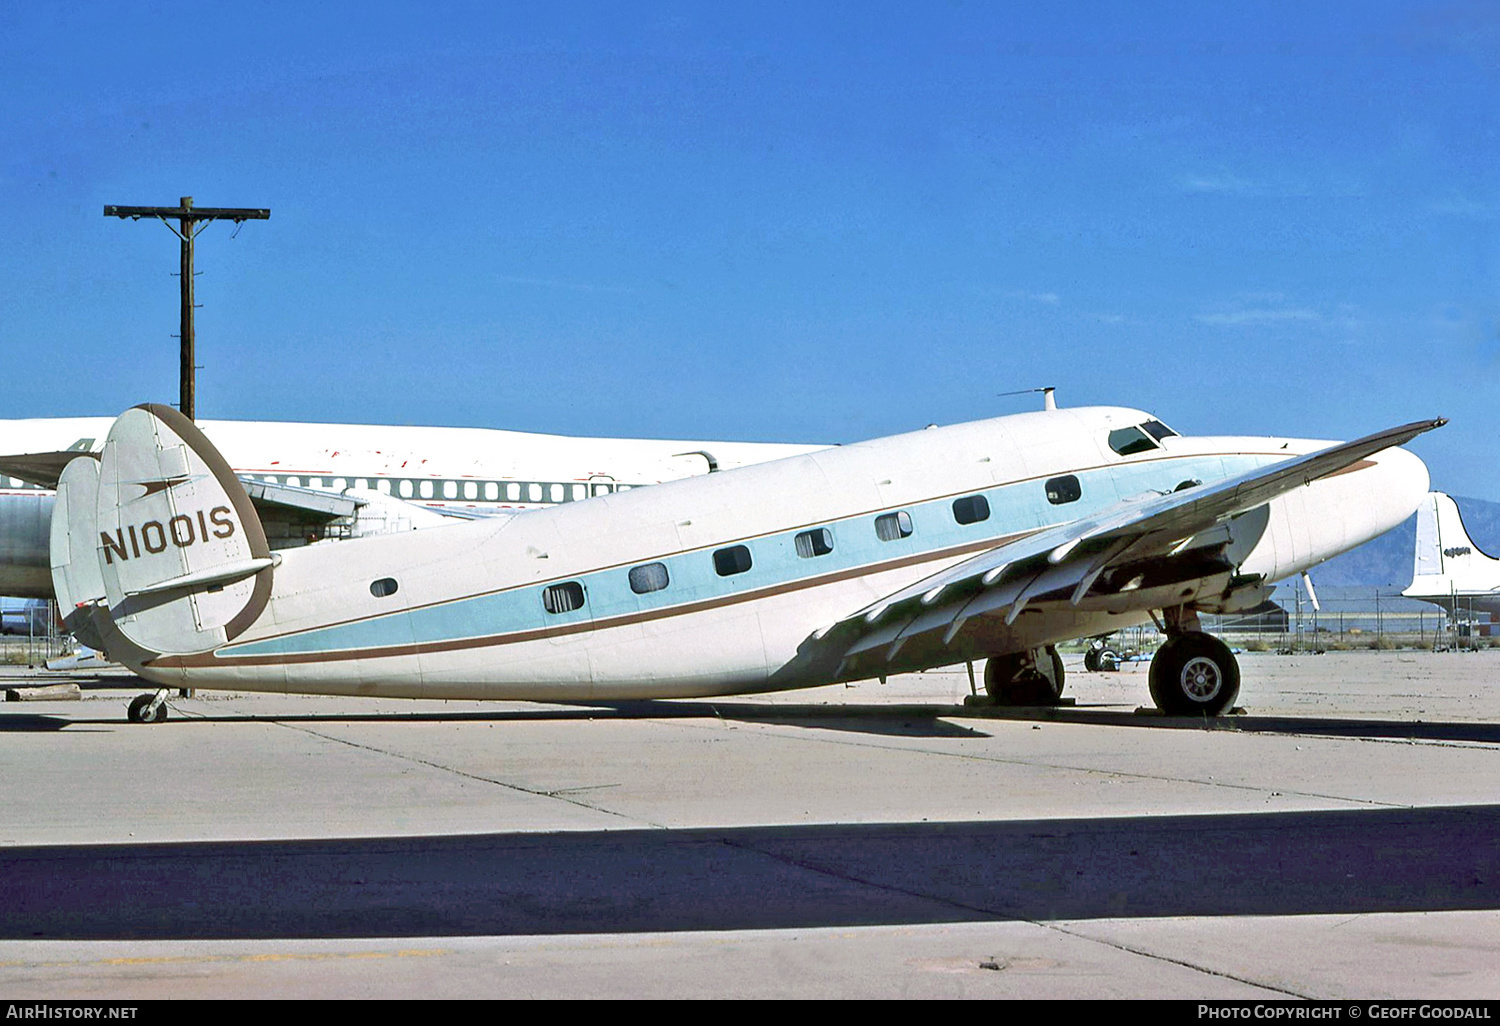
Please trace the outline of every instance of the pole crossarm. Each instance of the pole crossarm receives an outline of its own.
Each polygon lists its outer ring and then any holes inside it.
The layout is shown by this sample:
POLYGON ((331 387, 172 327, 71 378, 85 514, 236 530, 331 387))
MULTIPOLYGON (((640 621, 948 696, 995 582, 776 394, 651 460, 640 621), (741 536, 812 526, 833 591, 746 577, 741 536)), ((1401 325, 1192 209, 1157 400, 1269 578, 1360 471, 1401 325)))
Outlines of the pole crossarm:
POLYGON ((270 209, 255 208, 156 207, 105 205, 103 209, 104 216, 113 216, 121 218, 161 217, 190 221, 225 219, 237 221, 269 219, 270 209))

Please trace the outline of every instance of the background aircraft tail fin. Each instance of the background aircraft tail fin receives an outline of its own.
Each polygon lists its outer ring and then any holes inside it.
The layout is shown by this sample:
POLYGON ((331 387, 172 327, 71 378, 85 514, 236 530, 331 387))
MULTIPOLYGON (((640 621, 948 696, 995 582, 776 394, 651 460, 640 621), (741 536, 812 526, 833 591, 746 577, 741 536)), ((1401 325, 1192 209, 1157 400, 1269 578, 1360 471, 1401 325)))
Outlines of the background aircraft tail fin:
POLYGON ((258 517, 234 471, 192 421, 170 407, 149 404, 128 410, 113 423, 93 481, 92 468, 75 470, 76 459, 65 472, 64 500, 55 505, 51 546, 54 587, 75 608, 88 604, 96 618, 107 611, 108 625, 140 651, 136 659, 165 654, 182 655, 212 650, 239 635, 257 618, 269 600, 274 562, 258 517))
POLYGON ((1500 560, 1485 553, 1470 538, 1455 501, 1444 493, 1430 492, 1418 509, 1413 583, 1405 593, 1431 595, 1500 589, 1500 560))

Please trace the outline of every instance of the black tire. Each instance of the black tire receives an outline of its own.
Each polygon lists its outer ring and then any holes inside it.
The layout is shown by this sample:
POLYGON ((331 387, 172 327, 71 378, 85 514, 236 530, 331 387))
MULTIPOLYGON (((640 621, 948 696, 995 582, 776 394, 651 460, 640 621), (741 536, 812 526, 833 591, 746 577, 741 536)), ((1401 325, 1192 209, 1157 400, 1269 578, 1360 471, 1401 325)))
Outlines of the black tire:
POLYGON ((142 694, 133 699, 129 704, 127 711, 128 722, 137 723, 145 722, 144 717, 146 709, 154 698, 152 694, 142 694))
POLYGON ((1100 669, 1100 650, 1093 647, 1091 647, 1086 650, 1083 662, 1086 672, 1098 672, 1100 669))
POLYGON ((984 673, 984 686, 986 692, 996 704, 1017 706, 1056 705, 1062 693, 1065 674, 1062 660, 1055 647, 1050 645, 1042 649, 989 658, 986 662, 984 673))
POLYGON ((1154 655, 1149 672, 1149 687, 1155 705, 1166 715, 1216 716, 1232 706, 1239 693, 1240 671, 1234 655, 1222 641, 1204 633, 1192 632, 1170 638, 1154 655))
POLYGON ((133 699, 128 707, 127 714, 129 722, 140 723, 159 723, 165 721, 168 716, 168 708, 165 702, 160 704, 150 719, 146 719, 147 710, 155 696, 151 694, 142 694, 133 699))
POLYGON ((1051 672, 1048 678, 1045 704, 1057 704, 1063 693, 1065 685, 1065 670, 1062 658, 1053 645, 1047 645, 1045 651, 1050 660, 1051 672))

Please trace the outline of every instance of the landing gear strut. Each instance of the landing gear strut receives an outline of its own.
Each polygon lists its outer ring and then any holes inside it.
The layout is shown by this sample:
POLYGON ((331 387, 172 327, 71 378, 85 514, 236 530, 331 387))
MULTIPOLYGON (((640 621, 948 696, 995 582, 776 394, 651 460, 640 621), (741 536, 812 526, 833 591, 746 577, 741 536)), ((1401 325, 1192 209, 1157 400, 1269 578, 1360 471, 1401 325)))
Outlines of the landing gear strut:
POLYGON ((141 694, 130 702, 127 712, 128 721, 137 723, 157 723, 165 721, 168 716, 168 708, 166 704, 168 689, 160 689, 154 693, 141 694))
POLYGON ((1231 707, 1238 695, 1240 684, 1240 673, 1237 661, 1225 642, 1200 631, 1196 616, 1171 616, 1169 611, 1167 628, 1168 638, 1152 659, 1149 672, 1150 693, 1159 710, 1168 715, 1216 716, 1231 707))
POLYGON ((1065 685, 1063 663, 1054 646, 1049 645, 1045 647, 988 659, 984 671, 984 690, 997 705, 1057 705, 1065 685))

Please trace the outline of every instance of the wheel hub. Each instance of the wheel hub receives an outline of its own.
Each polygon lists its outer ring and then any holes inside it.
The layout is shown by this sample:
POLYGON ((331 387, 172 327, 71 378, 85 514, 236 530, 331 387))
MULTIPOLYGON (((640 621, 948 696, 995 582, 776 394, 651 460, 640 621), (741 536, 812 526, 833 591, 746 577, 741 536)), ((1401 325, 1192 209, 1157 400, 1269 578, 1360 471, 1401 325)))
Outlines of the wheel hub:
POLYGON ((1196 701, 1207 702, 1217 695, 1223 683, 1222 671, 1214 661, 1206 657, 1198 656, 1189 660, 1183 668, 1181 678, 1183 692, 1196 701))

